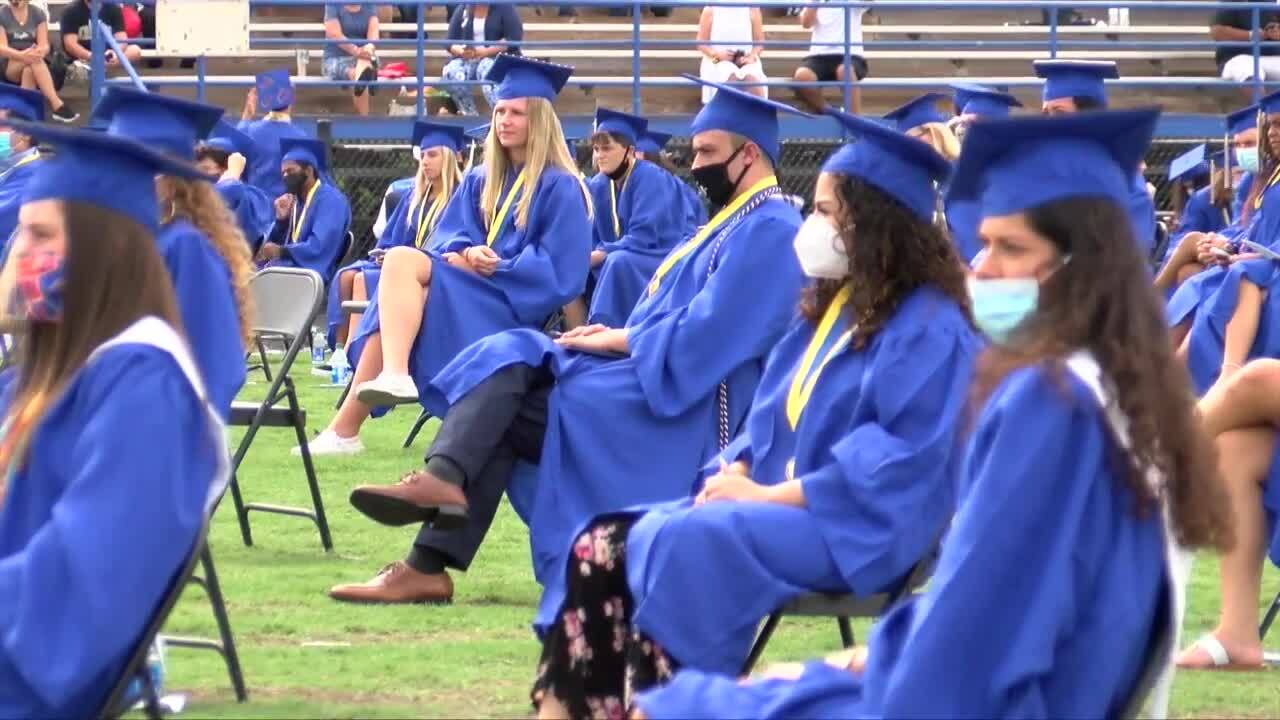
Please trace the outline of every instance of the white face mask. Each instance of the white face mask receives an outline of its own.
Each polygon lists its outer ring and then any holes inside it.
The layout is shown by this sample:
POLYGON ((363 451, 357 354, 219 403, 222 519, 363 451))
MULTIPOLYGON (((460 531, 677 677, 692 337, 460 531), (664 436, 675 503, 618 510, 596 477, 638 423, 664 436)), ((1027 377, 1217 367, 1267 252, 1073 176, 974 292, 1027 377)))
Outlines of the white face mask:
POLYGON ((807 277, 819 279, 842 279, 848 275, 849 263, 843 239, 838 231, 828 220, 816 215, 810 215, 801 226, 794 239, 794 247, 802 270, 807 277))

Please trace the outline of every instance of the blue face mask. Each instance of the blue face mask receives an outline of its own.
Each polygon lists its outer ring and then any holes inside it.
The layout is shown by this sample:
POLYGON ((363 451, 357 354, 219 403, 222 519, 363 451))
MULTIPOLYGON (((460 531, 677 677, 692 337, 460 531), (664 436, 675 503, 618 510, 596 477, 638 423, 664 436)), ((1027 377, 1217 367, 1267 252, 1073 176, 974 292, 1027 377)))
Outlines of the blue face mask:
POLYGON ((1258 154, 1258 148, 1256 147, 1244 147, 1234 149, 1237 165, 1243 170, 1250 173, 1256 173, 1258 170, 1259 159, 1258 154))
POLYGON ((12 154, 11 139, 11 132, 0 132, 0 161, 9 159, 12 154))
POLYGON ((980 331, 995 343, 1006 343, 1011 332, 1038 309, 1039 282, 1033 278, 1016 278, 982 279, 972 276, 967 280, 975 323, 980 331))

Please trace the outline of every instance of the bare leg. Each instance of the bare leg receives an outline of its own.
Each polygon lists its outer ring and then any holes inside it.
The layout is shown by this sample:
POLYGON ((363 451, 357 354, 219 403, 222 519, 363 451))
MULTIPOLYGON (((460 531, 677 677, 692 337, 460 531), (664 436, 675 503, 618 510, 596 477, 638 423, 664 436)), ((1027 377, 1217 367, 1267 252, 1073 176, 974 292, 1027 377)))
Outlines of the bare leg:
MULTIPOLYGON (((360 115, 369 115, 369 94, 365 91, 368 89, 362 86, 354 89, 352 96, 353 106, 356 112, 360 115)), ((369 65, 366 61, 360 60, 355 67, 347 72, 348 79, 353 80, 357 80, 361 74, 369 65)))
MULTIPOLYGON (((813 87, 796 87, 795 93, 798 100, 806 109, 812 112, 821 112, 824 106, 824 102, 821 88, 813 87)), ((793 75, 793 79, 798 82, 817 82, 817 76, 810 68, 801 66, 797 68, 793 75)))
POLYGON ((43 61, 29 66, 35 85, 49 103, 53 110, 60 108, 64 103, 58 95, 48 67, 43 61))
POLYGON ((1205 431, 1213 438, 1230 431, 1239 430, 1280 421, 1280 360, 1270 359, 1260 359, 1250 363, 1230 377, 1215 384, 1197 404, 1205 431))
POLYGON ((1255 340, 1260 317, 1262 303, 1266 294, 1255 284, 1247 280, 1241 280, 1236 308, 1225 329, 1222 376, 1225 377, 1238 370, 1247 361, 1249 352, 1255 340))
POLYGON ((26 74, 26 66, 15 62, 9 62, 5 68, 4 74, 6 79, 12 83, 21 85, 22 81, 26 74))
POLYGON ((409 354, 423 322, 432 270, 432 261, 427 255, 413 248, 397 247, 391 249, 385 257, 378 292, 382 347, 382 370, 393 375, 408 375, 409 354))
MULTIPOLYGON (((344 302, 353 299, 353 284, 356 277, 362 274, 359 270, 347 270, 339 273, 337 277, 339 301, 344 302)), ((350 335, 350 328, 355 327, 347 323, 339 322, 335 332, 335 345, 345 345, 350 335)))
POLYGON ((1192 323, 1192 319, 1187 319, 1170 329, 1170 334, 1172 343, 1175 353, 1185 361, 1185 348, 1183 347, 1191 328, 1192 323))
MULTIPOLYGON (((363 272, 355 272, 351 290, 351 299, 355 301, 366 301, 368 298, 363 272)), ((354 336, 363 316, 363 313, 352 312, 349 317, 347 327, 346 325, 344 339, 354 336)))
MULTIPOLYGON (((1258 665, 1262 662, 1262 648, 1257 629, 1257 608, 1265 546, 1265 517, 1262 502, 1262 483, 1271 464, 1276 431, 1269 426, 1227 432, 1217 438, 1221 472, 1234 514, 1235 545, 1232 550, 1222 555, 1220 562, 1222 605, 1219 624, 1212 634, 1222 643, 1233 664, 1258 665)), ((1205 650, 1192 646, 1177 658, 1180 665, 1207 667, 1212 665, 1205 650)))
POLYGON ((1204 233, 1192 232, 1184 236, 1179 242, 1168 262, 1160 270, 1153 284, 1156 289, 1163 293, 1173 288, 1179 281, 1179 274, 1183 267, 1189 264, 1197 262, 1198 248, 1198 243, 1207 237, 1204 233))
POLYGON ((570 330, 585 324, 587 317, 587 308, 582 298, 579 296, 563 307, 564 321, 566 330, 570 330))
MULTIPOLYGON (((856 79, 851 83, 850 92, 850 105, 846 112, 856 115, 860 113, 860 108, 861 104, 860 97, 860 89, 856 79)), ((845 77, 845 67, 842 63, 836 70, 836 77, 837 81, 843 82, 845 77)))
MULTIPOLYGON (((743 89, 745 89, 752 94, 763 98, 767 96, 767 87, 760 85, 753 85, 743 89)), ((743 83, 756 83, 763 82, 763 78, 753 75, 747 75, 742 80, 743 83)))
POLYGON ((537 720, 568 720, 568 712, 564 705, 550 693, 545 693, 539 704, 537 720))
POLYGON ((25 89, 35 89, 36 85, 30 64, 23 67, 21 73, 20 86, 25 89))
MULTIPOLYGON (((355 392, 350 392, 327 428, 342 438, 350 438, 358 435, 363 423, 371 414, 372 408, 359 401, 355 392)), ((353 376, 352 388, 376 377, 382 369, 382 347, 377 333, 368 337, 353 376)))

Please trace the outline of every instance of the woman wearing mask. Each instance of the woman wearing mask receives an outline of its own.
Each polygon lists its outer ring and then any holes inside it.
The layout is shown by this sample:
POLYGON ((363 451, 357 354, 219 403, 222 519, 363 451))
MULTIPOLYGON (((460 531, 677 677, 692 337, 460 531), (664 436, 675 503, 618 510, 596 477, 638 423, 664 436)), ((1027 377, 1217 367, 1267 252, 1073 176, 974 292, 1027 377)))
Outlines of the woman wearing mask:
MULTIPOLYGON (((36 171, 37 162, 41 157, 35 140, 29 136, 4 127, 0 124, 0 257, 4 256, 4 250, 17 227, 19 211, 26 186, 36 171)), ((43 122, 45 117, 43 100, 38 93, 0 83, 0 123, 8 119, 43 122)))
POLYGON ((795 247, 802 269, 813 281, 800 302, 801 316, 772 352, 742 435, 725 450, 697 498, 596 518, 576 540, 559 611, 546 634, 533 697, 542 717, 590 717, 626 707, 629 693, 667 680, 678 666, 731 675, 741 667, 760 618, 806 590, 868 594, 890 590, 930 548, 951 516, 955 436, 979 343, 969 323, 963 274, 946 237, 931 224, 936 200, 933 184, 950 170, 947 162, 920 143, 870 121, 832 111, 859 139, 827 160, 814 192, 814 212, 796 236, 795 247))
POLYGON ((1172 620, 1166 535, 1189 547, 1228 547, 1232 531, 1213 468, 1213 453, 1196 424, 1185 374, 1171 354, 1158 304, 1147 287, 1146 266, 1125 213, 1132 171, 1154 132, 1156 111, 986 121, 971 126, 952 185, 954 194, 980 203, 985 254, 970 282, 976 323, 995 341, 979 361, 972 416, 959 479, 960 504, 928 590, 889 612, 872 631, 864 667, 807 666, 797 679, 746 683, 696 672, 682 673, 664 688, 638 697, 639 717, 1116 717, 1127 704, 1144 665, 1151 635, 1172 620), (1058 168, 1051 181, 1042 173, 1045 166, 1058 168))
POLYGON ((88 717, 98 714, 154 611, 192 551, 207 512, 227 481, 227 455, 221 423, 204 396, 203 386, 185 342, 171 284, 154 242, 158 213, 154 176, 199 177, 196 171, 141 144, 98 133, 81 133, 26 122, 14 128, 55 145, 55 157, 41 162, 28 188, 5 277, 7 322, 21 326, 18 367, 2 376, 0 464, 5 470, 0 493, 0 717, 88 717))
MULTIPOLYGON (((411 190, 403 196, 388 220, 380 240, 368 258, 339 269, 336 282, 330 284, 328 307, 328 339, 331 346, 344 346, 361 321, 362 313, 353 313, 344 321, 341 310, 341 303, 348 300, 367 300, 375 296, 384 257, 391 248, 405 246, 424 251, 430 248, 432 235, 461 181, 460 154, 465 138, 461 127, 418 120, 414 126, 412 141, 414 158, 418 163, 411 190)), ((322 454, 331 434, 323 433, 309 444, 313 454, 322 454)))

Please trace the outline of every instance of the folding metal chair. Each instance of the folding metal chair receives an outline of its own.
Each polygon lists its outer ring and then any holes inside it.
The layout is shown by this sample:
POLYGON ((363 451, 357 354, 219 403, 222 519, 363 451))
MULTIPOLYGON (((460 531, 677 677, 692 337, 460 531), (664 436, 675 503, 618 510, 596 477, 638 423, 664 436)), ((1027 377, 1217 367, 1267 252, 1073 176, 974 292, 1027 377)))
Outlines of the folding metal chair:
POLYGON ((1263 621, 1260 625, 1259 632, 1260 639, 1264 640, 1278 613, 1280 613, 1280 592, 1278 592, 1265 614, 1263 621))
POLYGON ((246 702, 248 698, 247 690, 225 603, 215 569, 210 549, 206 542, 199 556, 202 568, 203 576, 192 573, 188 582, 198 585, 204 590, 209 601, 218 627, 219 637, 217 641, 193 637, 164 635, 166 646, 213 650, 222 657, 238 702, 246 702))
POLYGON ((1138 717, 1148 696, 1157 682, 1166 671, 1171 668, 1173 647, 1176 631, 1172 626, 1173 609, 1170 594, 1161 591, 1153 622, 1153 629, 1149 635, 1143 667, 1131 693, 1125 700, 1118 713, 1112 712, 1107 713, 1107 717, 1121 717, 1127 720, 1138 717))
POLYGON ((306 436, 305 412, 300 406, 290 371, 299 351, 308 343, 313 320, 322 311, 325 298, 323 279, 314 271, 292 268, 265 268, 250 281, 256 307, 255 332, 256 337, 283 337, 289 346, 262 403, 236 401, 232 406, 229 425, 249 427, 232 458, 233 473, 230 488, 244 543, 250 547, 253 543, 248 513, 254 511, 308 518, 316 524, 323 548, 328 551, 333 548, 330 532, 306 436), (244 503, 236 474, 258 431, 263 427, 292 427, 301 450, 301 457, 312 500, 312 510, 263 503, 244 503), (287 407, 278 407, 284 401, 287 407))
POLYGON ((812 593, 798 596, 768 616, 755 641, 744 664, 741 675, 749 674, 759 659, 784 615, 807 617, 836 617, 842 646, 846 649, 855 646, 855 639, 850 622, 850 618, 877 618, 926 582, 932 573, 938 554, 938 543, 934 547, 916 564, 896 590, 863 597, 858 597, 851 594, 812 593))

